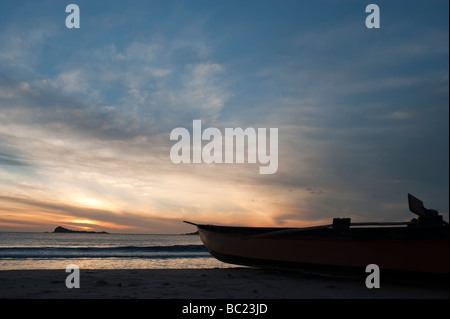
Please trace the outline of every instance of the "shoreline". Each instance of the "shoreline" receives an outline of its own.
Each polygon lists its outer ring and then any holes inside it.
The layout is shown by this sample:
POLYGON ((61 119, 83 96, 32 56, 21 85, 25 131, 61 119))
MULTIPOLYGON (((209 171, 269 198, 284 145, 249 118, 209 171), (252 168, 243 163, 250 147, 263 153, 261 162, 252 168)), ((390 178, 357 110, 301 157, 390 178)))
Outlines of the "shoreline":
POLYGON ((365 285, 366 274, 343 275, 339 274, 295 273, 271 271, 249 268, 227 268, 219 269, 210 269, 120 269, 112 270, 80 269, 80 288, 67 288, 65 282, 70 273, 66 273, 65 269, 55 270, 0 270, 0 299, 7 299, 449 299, 448 282, 429 282, 381 277, 381 288, 368 289, 365 285))

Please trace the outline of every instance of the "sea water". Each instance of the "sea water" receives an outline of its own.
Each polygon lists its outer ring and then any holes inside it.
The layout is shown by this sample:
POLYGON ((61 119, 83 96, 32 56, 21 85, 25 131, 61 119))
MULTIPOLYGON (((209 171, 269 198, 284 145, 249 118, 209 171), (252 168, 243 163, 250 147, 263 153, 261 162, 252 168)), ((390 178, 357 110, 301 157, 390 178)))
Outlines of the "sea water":
POLYGON ((229 264, 225 264, 212 257, 197 235, 115 234, 73 233, 50 233, 0 232, 0 270, 39 269, 64 269, 70 264, 75 264, 82 269, 175 269, 198 268, 219 268, 234 267, 229 264))

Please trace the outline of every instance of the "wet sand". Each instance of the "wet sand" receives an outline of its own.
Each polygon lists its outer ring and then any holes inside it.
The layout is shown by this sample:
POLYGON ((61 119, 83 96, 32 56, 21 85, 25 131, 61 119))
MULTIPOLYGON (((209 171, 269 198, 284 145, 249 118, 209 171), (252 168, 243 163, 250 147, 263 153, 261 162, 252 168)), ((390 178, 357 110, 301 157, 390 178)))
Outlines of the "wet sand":
POLYGON ((368 289, 365 285, 366 274, 346 276, 328 274, 290 273, 244 268, 229 268, 227 269, 155 269, 139 270, 135 269, 125 270, 80 270, 80 288, 67 289, 65 282, 68 275, 64 270, 8 270, 0 271, 0 298, 5 299, 449 299, 448 285, 441 282, 427 282, 408 280, 381 279, 381 288, 368 289))

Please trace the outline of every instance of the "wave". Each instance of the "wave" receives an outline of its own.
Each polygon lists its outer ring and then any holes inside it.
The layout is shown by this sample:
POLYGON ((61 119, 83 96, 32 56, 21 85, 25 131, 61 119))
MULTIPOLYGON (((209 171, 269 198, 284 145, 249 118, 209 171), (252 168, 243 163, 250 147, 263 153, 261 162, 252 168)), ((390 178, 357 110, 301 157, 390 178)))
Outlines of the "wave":
POLYGON ((202 258, 210 256, 205 246, 201 245, 173 245, 169 246, 126 246, 104 247, 0 247, 0 259, 9 258, 19 259, 24 258, 196 258, 200 257, 202 258))

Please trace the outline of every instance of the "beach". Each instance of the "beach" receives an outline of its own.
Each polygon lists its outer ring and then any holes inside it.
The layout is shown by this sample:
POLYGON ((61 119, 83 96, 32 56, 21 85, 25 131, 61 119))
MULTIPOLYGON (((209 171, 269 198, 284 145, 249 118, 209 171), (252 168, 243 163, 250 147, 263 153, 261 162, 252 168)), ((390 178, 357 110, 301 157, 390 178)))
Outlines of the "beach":
POLYGON ((448 284, 441 282, 427 282, 410 279, 381 278, 381 287, 369 289, 365 286, 366 273, 349 275, 308 273, 293 273, 247 268, 230 268, 226 269, 130 269, 80 270, 80 288, 66 288, 66 279, 69 274, 64 270, 0 270, 0 299, 190 299, 262 299, 428 299, 449 299, 448 284))
POLYGON ((250 299, 265 300, 274 299, 278 300, 285 299, 295 300, 306 299, 449 299, 448 282, 421 280, 413 276, 399 278, 381 270, 380 277, 380 288, 366 288, 366 279, 368 275, 363 269, 357 272, 348 272, 313 269, 295 271, 266 270, 240 266, 224 263, 212 257, 197 236, 174 235, 90 234, 19 233, 0 233, 0 299, 120 299, 187 300, 200 299, 240 301, 250 299), (75 273, 66 272, 67 265, 76 265, 79 270, 79 288, 67 288, 66 278, 74 278, 75 273))

